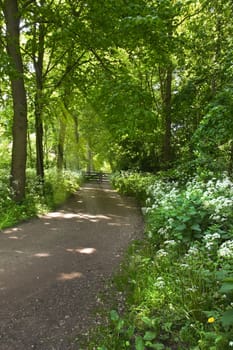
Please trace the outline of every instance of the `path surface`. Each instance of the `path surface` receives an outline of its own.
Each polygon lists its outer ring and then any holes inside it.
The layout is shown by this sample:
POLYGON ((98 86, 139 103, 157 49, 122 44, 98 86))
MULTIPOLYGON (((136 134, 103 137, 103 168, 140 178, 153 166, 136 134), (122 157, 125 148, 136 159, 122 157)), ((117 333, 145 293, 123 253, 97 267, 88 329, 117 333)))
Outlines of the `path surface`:
POLYGON ((97 303, 97 297, 118 265, 123 253, 130 241, 140 235, 143 225, 139 209, 133 199, 121 197, 107 185, 90 184, 85 186, 79 191, 61 208, 57 211, 7 230, 0 232, 0 350, 68 350, 79 349, 77 342, 78 335, 85 331, 96 317, 94 313, 97 303))

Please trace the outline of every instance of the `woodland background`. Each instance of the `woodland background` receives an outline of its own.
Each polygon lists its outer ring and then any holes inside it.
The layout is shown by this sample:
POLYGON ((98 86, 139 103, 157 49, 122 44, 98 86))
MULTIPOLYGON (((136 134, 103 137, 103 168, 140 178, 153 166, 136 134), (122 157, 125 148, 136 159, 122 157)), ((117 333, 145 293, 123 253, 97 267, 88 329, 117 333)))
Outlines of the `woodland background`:
POLYGON ((113 1, 95 0, 88 1, 50 0, 24 1, 6 0, 0 2, 1 10, 0 22, 1 26, 0 41, 1 48, 0 81, 0 103, 1 168, 8 169, 15 200, 20 202, 25 195, 26 169, 34 169, 43 182, 45 169, 55 168, 77 170, 89 168, 119 170, 131 169, 146 172, 156 172, 181 166, 192 172, 200 168, 215 171, 228 171, 231 175, 233 166, 232 119, 232 77, 233 73, 232 62, 232 2, 228 0, 186 0, 182 1, 158 0, 113 1))
POLYGON ((233 239, 233 39, 233 4, 230 0, 0 0, 0 229, 50 209, 65 200, 69 194, 77 189, 83 180, 82 172, 91 170, 112 172, 111 184, 123 194, 136 196, 143 209, 145 224, 145 238, 131 245, 120 272, 114 281, 118 291, 116 302, 102 326, 84 339, 83 348, 93 350, 131 349, 140 350, 152 349, 163 350, 230 350, 233 346, 233 239))

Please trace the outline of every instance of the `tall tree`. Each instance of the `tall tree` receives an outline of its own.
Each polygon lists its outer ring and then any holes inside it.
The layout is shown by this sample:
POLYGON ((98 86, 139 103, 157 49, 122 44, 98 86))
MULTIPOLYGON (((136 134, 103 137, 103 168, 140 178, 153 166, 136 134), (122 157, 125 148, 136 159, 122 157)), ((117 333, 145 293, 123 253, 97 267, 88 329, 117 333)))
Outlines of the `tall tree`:
MULTIPOLYGON (((33 23, 33 40, 36 41, 32 47, 32 55, 33 63, 35 71, 36 82, 35 103, 35 120, 36 142, 36 169, 38 177, 43 180, 44 176, 44 169, 43 134, 43 124, 42 120, 43 106, 43 87, 44 83, 43 68, 44 63, 45 43, 45 36, 46 30, 44 22, 33 23)), ((44 0, 40 0, 40 6, 43 7, 45 2, 44 0)))
POLYGON ((20 48, 20 17, 17 0, 6 0, 0 2, 4 13, 6 28, 7 51, 11 65, 10 77, 13 101, 13 109, 14 113, 13 118, 13 136, 11 170, 11 185, 15 201, 19 202, 23 200, 25 195, 26 171, 27 140, 27 103, 24 79, 24 72, 22 58, 20 48))

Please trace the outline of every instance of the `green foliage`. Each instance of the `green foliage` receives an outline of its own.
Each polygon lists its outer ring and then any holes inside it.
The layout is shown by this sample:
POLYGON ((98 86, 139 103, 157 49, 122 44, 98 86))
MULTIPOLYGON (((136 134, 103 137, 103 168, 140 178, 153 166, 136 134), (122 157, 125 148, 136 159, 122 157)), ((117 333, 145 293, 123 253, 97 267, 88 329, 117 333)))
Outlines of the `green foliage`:
POLYGON ((154 177, 146 177, 142 180, 143 176, 135 173, 123 178, 115 177, 115 184, 126 194, 128 184, 129 193, 136 193, 138 188, 140 198, 144 182, 147 198, 144 210, 146 223, 146 236, 144 240, 133 243, 121 267, 121 272, 114 278, 119 290, 124 294, 126 301, 124 314, 112 309, 110 315, 109 328, 102 330, 101 337, 98 337, 98 344, 107 349, 183 349, 214 350, 231 349, 232 343, 232 308, 233 286, 232 281, 233 243, 232 239, 233 227, 232 205, 233 191, 233 183, 227 178, 204 181, 197 177, 181 186, 176 182, 165 181, 154 177), (138 179, 139 186, 135 185, 138 179))
POLYGON ((146 189, 149 185, 153 184, 155 180, 155 176, 150 174, 146 175, 143 175, 139 173, 135 172, 126 172, 121 171, 120 173, 114 173, 111 177, 111 181, 113 185, 119 192, 123 194, 137 197, 139 200, 144 201, 147 197, 146 189))
POLYGON ((232 87, 229 86, 217 94, 213 101, 207 106, 206 112, 193 138, 196 145, 196 152, 197 160, 202 168, 204 167, 213 171, 222 170, 232 170, 232 151, 231 147, 233 126, 231 120, 233 110, 232 97, 232 87))
POLYGON ((27 192, 25 200, 21 204, 16 204, 12 199, 12 194, 9 185, 9 179, 7 173, 1 170, 0 191, 0 228, 2 229, 13 225, 19 222, 37 215, 37 214, 45 212, 55 207, 65 201, 69 195, 78 189, 82 181, 82 177, 79 173, 69 172, 58 173, 54 170, 51 170, 47 173, 45 185, 43 186, 39 179, 35 175, 35 171, 28 169, 28 177, 27 192))
POLYGON ((81 173, 74 172, 68 171, 58 172, 54 169, 52 169, 46 172, 45 192, 46 200, 50 207, 58 206, 57 205, 65 201, 69 195, 77 190, 79 186, 82 181, 82 177, 81 173))

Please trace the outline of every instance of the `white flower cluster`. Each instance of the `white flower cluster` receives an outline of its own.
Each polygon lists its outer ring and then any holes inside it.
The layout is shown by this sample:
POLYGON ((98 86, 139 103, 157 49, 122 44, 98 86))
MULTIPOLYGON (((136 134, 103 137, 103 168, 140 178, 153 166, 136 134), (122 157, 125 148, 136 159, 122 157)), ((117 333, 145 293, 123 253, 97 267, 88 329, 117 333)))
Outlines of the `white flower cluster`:
POLYGON ((154 284, 155 287, 159 289, 163 289, 165 286, 165 282, 163 278, 164 277, 158 277, 155 283, 154 284))
MULTIPOLYGON (((146 202, 146 206, 143 210, 144 213, 152 213, 161 207, 164 217, 163 227, 157 227, 157 233, 162 236, 167 240, 171 238, 170 233, 179 226, 180 231, 185 230, 187 227, 192 230, 200 231, 202 223, 210 225, 218 225, 220 231, 215 233, 211 233, 205 236, 205 240, 206 248, 210 250, 216 243, 216 240, 219 240, 222 225, 226 226, 229 222, 229 217, 233 210, 233 183, 226 177, 221 180, 212 179, 206 183, 195 178, 187 183, 185 188, 179 188, 178 183, 174 182, 166 182, 158 180, 148 188, 148 198, 146 202)), ((205 235, 204 231, 202 234, 205 235)))
POLYGON ((219 257, 228 258, 233 258, 233 240, 228 240, 224 242, 220 247, 218 251, 218 255, 219 257))
POLYGON ((218 244, 218 242, 221 237, 221 235, 220 234, 216 232, 217 233, 209 233, 205 235, 203 239, 205 246, 207 250, 212 250, 214 246, 217 246, 218 244))
POLYGON ((148 198, 146 202, 146 212, 148 212, 151 210, 155 209, 160 206, 167 207, 168 211, 169 210, 171 201, 176 198, 179 192, 178 188, 178 184, 174 182, 170 183, 161 181, 162 180, 157 180, 153 185, 149 186, 147 190, 147 194, 148 198))

